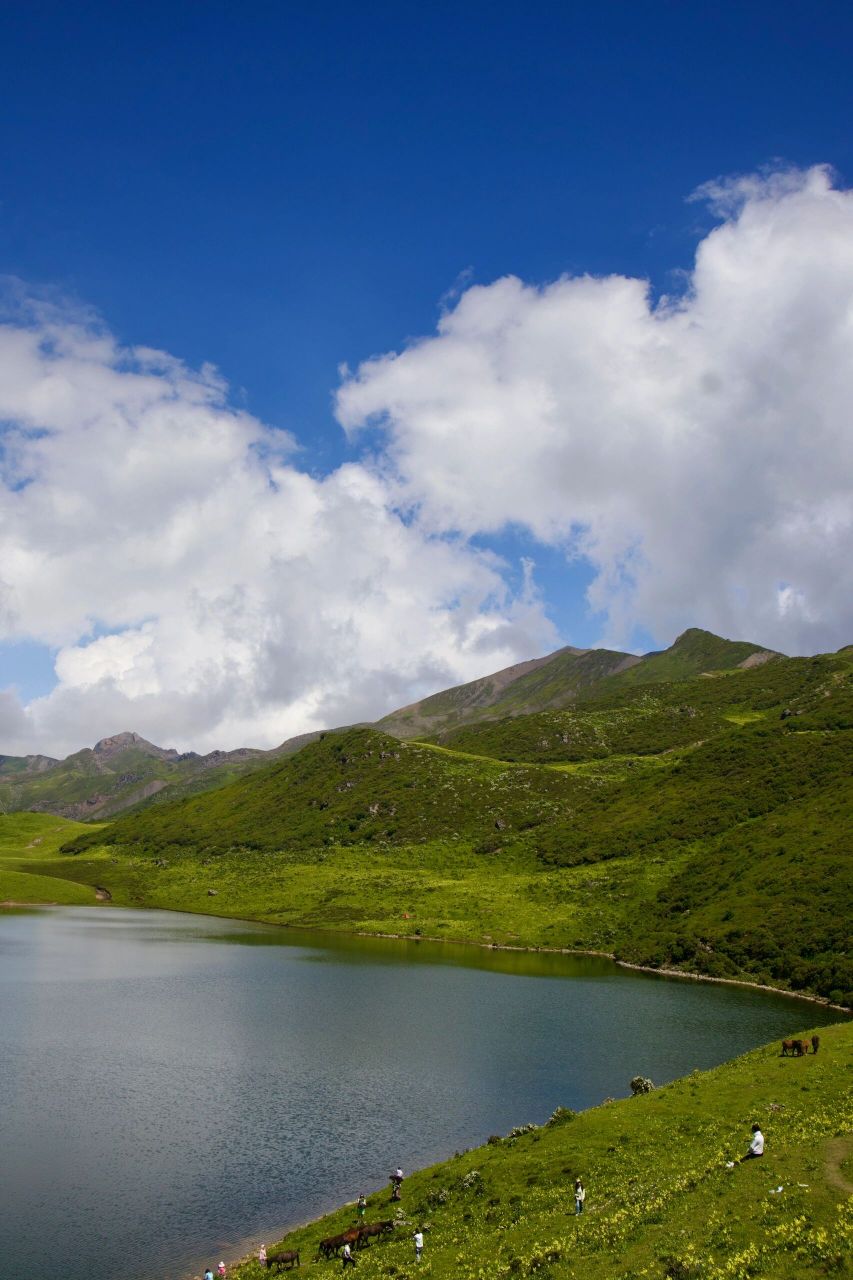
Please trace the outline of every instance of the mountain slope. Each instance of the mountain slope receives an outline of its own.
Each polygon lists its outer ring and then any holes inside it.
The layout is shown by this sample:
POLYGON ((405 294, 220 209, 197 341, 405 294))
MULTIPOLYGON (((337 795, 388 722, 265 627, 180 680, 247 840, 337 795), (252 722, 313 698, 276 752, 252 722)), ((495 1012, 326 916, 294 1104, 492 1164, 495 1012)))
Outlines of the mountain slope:
MULTIPOLYGON (((381 932, 413 932, 412 903, 417 902, 417 928, 429 936, 609 950, 627 959, 718 976, 741 976, 817 992, 839 1002, 853 1001, 853 964, 843 930, 853 911, 848 840, 853 810, 853 654, 781 660, 717 677, 606 692, 567 715, 583 730, 570 739, 573 761, 518 763, 425 743, 405 743, 368 727, 327 734, 295 755, 215 792, 141 812, 63 846, 82 862, 65 874, 111 885, 102 858, 115 858, 133 872, 126 883, 129 900, 209 910, 204 894, 215 893, 217 913, 381 932)), ((541 714, 458 731, 467 741, 491 733, 507 744, 541 714)))
MULTIPOLYGON (((356 1256, 363 1280, 412 1275, 420 1268, 436 1280, 480 1280, 484 1277, 536 1277, 540 1280, 735 1280, 750 1276, 770 1280, 814 1280, 831 1275, 849 1275, 853 1244, 853 1217, 848 1196, 853 1127, 848 1067, 853 1043, 851 1023, 802 1030, 809 1013, 791 1004, 791 1036, 807 1039, 819 1033, 820 1050, 801 1058, 781 1058, 778 1041, 709 1071, 695 1073, 640 1096, 608 1101, 578 1114, 559 1106, 546 1124, 532 1124, 521 1114, 517 1130, 405 1177, 400 1228, 356 1256), (726 1165, 744 1152, 753 1122, 759 1121, 767 1142, 764 1157, 730 1168, 726 1165), (572 1186, 580 1176, 588 1192, 583 1216, 575 1218, 572 1186), (413 1266, 412 1231, 424 1223, 424 1261, 413 1266)), ((268 1251, 299 1250, 308 1275, 329 1275, 329 1263, 316 1260, 318 1241, 349 1229, 355 1217, 352 1203, 293 1230, 268 1251)), ((369 1193, 368 1221, 391 1217, 387 1187, 369 1193)), ((235 1280, 259 1280, 265 1273, 254 1259, 235 1268, 235 1280)))
MULTIPOLYGON (((641 658, 616 651, 564 648, 544 657, 527 661, 461 686, 445 690, 386 716, 376 727, 403 740, 447 733, 461 726, 570 706, 596 696, 597 690, 664 682, 707 671, 729 669, 766 660, 771 655, 754 645, 724 640, 695 628, 679 637, 670 649, 641 658)), ((161 748, 132 733, 121 733, 59 761, 44 756, 0 757, 0 810, 32 810, 90 822, 219 788, 318 739, 317 730, 290 739, 271 751, 241 749, 200 754, 161 748)))
POLYGON ((533 662, 519 664, 468 684, 448 689, 385 716, 376 726, 405 739, 446 734, 460 726, 563 707, 593 696, 599 687, 629 687, 679 680, 702 674, 758 665, 779 655, 748 642, 730 641, 693 627, 678 637, 669 649, 640 656, 605 649, 581 650, 568 647, 533 662))
MULTIPOLYGON (((145 810, 119 819, 109 830, 110 844, 160 853, 185 848, 215 852, 237 848, 275 850, 373 843, 407 844, 441 836, 478 840, 497 826, 512 831, 554 818, 568 783, 565 777, 553 771, 521 770, 493 761, 474 762, 396 739, 371 728, 355 728, 326 735, 297 754, 212 793, 145 810)), ((77 851, 102 841, 97 833, 73 843, 77 851)))
POLYGON ((162 801, 215 789, 276 759, 294 753, 319 735, 315 733, 300 735, 269 751, 241 748, 230 751, 215 750, 205 755, 156 746, 134 732, 125 732, 100 740, 93 749, 85 748, 60 761, 44 756, 0 757, 0 810, 43 812, 81 821, 100 820, 162 801))
POLYGON ((621 674, 620 681, 623 685, 642 684, 678 680, 705 673, 752 667, 782 655, 749 642, 731 641, 697 628, 690 628, 679 636, 667 650, 646 654, 635 666, 621 674))
POLYGON ((780 714, 785 707, 792 711, 823 695, 843 658, 833 656, 811 659, 781 659, 731 669, 718 678, 695 676, 691 679, 630 683, 637 667, 597 683, 567 708, 466 725, 435 734, 431 741, 453 749, 505 760, 534 763, 587 761, 625 754, 652 755, 699 742, 739 724, 780 714))
POLYGON ((605 650, 580 650, 567 647, 545 657, 516 665, 473 682, 443 691, 388 715, 376 723, 378 727, 401 738, 424 736, 464 723, 522 713, 554 705, 563 705, 581 690, 639 661, 632 655, 605 650))

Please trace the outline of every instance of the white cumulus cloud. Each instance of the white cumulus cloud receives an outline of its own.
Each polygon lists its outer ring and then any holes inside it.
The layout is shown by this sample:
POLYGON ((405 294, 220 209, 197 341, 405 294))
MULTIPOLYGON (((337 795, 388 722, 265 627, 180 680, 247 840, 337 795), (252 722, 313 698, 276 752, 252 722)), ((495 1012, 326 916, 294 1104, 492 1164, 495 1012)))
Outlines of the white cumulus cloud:
POLYGON ((698 192, 717 217, 677 295, 656 299, 647 281, 624 277, 566 277, 539 287, 511 277, 462 289, 432 335, 346 374, 337 396, 337 416, 361 450, 360 458, 318 478, 302 471, 292 438, 234 407, 215 369, 192 370, 163 352, 124 348, 91 317, 14 294, 0 318, 0 641, 36 640, 57 650, 55 689, 25 706, 0 674, 0 751, 61 753, 125 728, 178 748, 273 744, 305 729, 371 718, 433 690, 542 652, 559 643, 528 575, 514 593, 508 567, 482 547, 491 535, 516 528, 593 566, 589 608, 601 616, 601 638, 627 646, 640 627, 665 644, 684 626, 697 625, 798 653, 831 648, 853 640, 853 194, 837 187, 825 169, 715 181, 698 192))
POLYGON ((0 640, 36 640, 58 648, 55 689, 23 707, 9 688, 0 697, 0 751, 62 754, 119 729, 134 729, 162 744, 197 749, 275 744, 295 732, 377 716, 416 695, 516 660, 557 641, 533 590, 509 591, 501 561, 458 538, 438 536, 401 517, 383 478, 363 465, 348 464, 317 480, 294 465, 292 438, 229 406, 224 383, 211 368, 195 372, 163 353, 124 349, 87 317, 20 299, 0 326, 0 640))
POLYGON ((521 525, 541 540, 588 559, 595 571, 589 605, 604 615, 603 635, 624 644, 640 626, 667 643, 683 626, 697 625, 795 652, 811 652, 853 642, 853 194, 836 188, 825 168, 710 183, 696 195, 709 201, 720 222, 700 243, 683 292, 655 300, 647 281, 622 277, 565 277, 539 288, 512 277, 467 289, 440 321, 437 333, 397 353, 369 360, 345 379, 336 400, 339 420, 353 434, 369 423, 383 433, 382 471, 424 528, 473 535, 521 525))

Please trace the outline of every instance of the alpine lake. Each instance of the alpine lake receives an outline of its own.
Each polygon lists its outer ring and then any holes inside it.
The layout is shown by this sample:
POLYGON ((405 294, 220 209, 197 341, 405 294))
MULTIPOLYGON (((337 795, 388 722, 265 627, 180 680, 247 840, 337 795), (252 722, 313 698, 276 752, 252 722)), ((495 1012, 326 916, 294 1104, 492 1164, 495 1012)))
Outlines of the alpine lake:
POLYGON ((839 1015, 816 1004, 744 987, 702 983, 624 970, 603 958, 316 934, 174 913, 97 907, 32 909, 0 912, 0 1236, 4 1275, 24 1280, 59 1274, 66 1280, 179 1280, 279 1238, 285 1228, 381 1187, 398 1163, 406 1172, 531 1121, 542 1124, 558 1105, 580 1110, 629 1093, 633 1075, 649 1076, 657 1083, 720 1063, 762 1043, 836 1020, 839 1015))

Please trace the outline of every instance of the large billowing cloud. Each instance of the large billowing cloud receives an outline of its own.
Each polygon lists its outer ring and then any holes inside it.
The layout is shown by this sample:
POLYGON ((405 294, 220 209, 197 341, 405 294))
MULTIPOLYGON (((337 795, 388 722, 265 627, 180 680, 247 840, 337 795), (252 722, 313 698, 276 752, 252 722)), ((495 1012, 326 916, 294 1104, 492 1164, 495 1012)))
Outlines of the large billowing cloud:
POLYGON ((226 389, 210 368, 195 374, 160 352, 125 350, 85 318, 31 303, 0 328, 0 639, 28 638, 58 647, 56 689, 24 708, 10 691, 0 695, 0 751, 64 753, 122 728, 133 728, 165 745, 200 748, 275 744, 294 732, 377 716, 415 695, 513 661, 556 640, 530 585, 514 596, 506 587, 500 561, 455 539, 435 536, 397 514, 382 478, 362 465, 344 465, 325 478, 314 479, 295 466, 292 439, 227 406, 226 389))
POLYGON ((511 277, 465 291, 433 336, 397 354, 369 360, 345 381, 338 398, 339 421, 353 433, 368 423, 384 431, 384 471, 424 528, 472 534, 516 525, 591 562, 596 572, 589 602, 604 615, 603 632, 613 641, 627 642, 638 625, 665 641, 686 625, 698 625, 793 652, 811 652, 853 642, 853 192, 834 189, 828 172, 819 169, 710 184, 701 192, 720 222, 700 243, 693 270, 678 296, 655 301, 646 281, 618 276, 566 278, 538 288, 511 277))
POLYGON ((121 349, 92 319, 30 302, 0 323, 0 640, 29 638, 58 648, 57 688, 24 708, 0 679, 0 752, 64 751, 125 727, 179 748, 270 744, 309 728, 373 717, 430 690, 540 652, 557 641, 533 589, 508 590, 506 567, 469 541, 516 526, 594 566, 589 606, 602 615, 602 638, 627 644, 638 627, 667 643, 683 626, 700 625, 796 653, 828 649, 853 639, 853 193, 836 189, 824 170, 712 184, 701 193, 718 215, 678 296, 655 300, 646 281, 621 277, 565 278, 540 288, 509 278, 464 291, 432 337, 362 365, 338 390, 338 417, 364 452, 323 479, 306 474, 290 437, 229 406, 227 390, 212 368, 194 372, 160 352, 121 349))

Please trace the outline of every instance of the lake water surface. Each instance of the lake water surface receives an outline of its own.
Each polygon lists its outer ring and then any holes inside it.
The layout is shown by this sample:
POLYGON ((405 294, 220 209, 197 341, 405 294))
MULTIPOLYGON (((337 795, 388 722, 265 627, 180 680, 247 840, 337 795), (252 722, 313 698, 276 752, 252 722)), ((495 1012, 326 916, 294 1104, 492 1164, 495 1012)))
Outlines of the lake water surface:
POLYGON ((381 1185, 397 1162, 407 1171, 528 1121, 543 1122, 558 1104, 578 1109, 629 1093, 629 1079, 639 1073, 661 1082, 720 1062, 764 1042, 837 1017, 814 1005, 744 989, 625 972, 604 959, 484 951, 473 948, 329 937, 187 915, 102 908, 66 908, 0 914, 0 1244, 3 1274, 19 1280, 163 1280, 200 1272, 295 1223, 381 1185))

